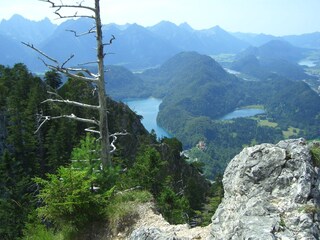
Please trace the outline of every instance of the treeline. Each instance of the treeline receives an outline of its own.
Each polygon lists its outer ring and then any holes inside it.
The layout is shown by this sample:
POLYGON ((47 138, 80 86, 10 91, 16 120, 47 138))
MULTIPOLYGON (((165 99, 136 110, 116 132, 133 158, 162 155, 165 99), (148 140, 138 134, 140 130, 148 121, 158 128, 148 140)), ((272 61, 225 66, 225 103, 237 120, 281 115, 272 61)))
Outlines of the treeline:
POLYGON ((158 208, 170 222, 184 222, 191 218, 195 210, 199 210, 209 194, 210 187, 207 181, 201 176, 196 168, 186 163, 180 155, 182 144, 175 139, 164 139, 160 142, 156 141, 156 136, 148 134, 140 122, 139 118, 125 105, 108 99, 109 125, 111 133, 126 130, 129 134, 118 138, 117 150, 113 156, 113 168, 101 170, 94 157, 89 154, 93 150, 98 151, 99 147, 94 137, 85 135, 84 129, 89 127, 87 124, 66 119, 52 120, 45 123, 37 133, 34 131, 40 127, 39 114, 46 116, 55 116, 70 114, 87 118, 98 118, 93 110, 86 110, 73 106, 61 104, 43 103, 48 97, 56 97, 93 104, 98 103, 93 86, 89 83, 69 79, 62 86, 61 77, 58 73, 51 71, 46 73, 43 80, 29 72, 24 64, 17 64, 12 68, 0 66, 0 235, 2 239, 16 239, 24 234, 26 239, 33 239, 42 234, 60 234, 66 225, 73 234, 79 232, 81 226, 87 226, 85 234, 92 234, 90 226, 96 221, 108 223, 126 221, 126 217, 131 216, 132 208, 120 214, 122 206, 127 206, 134 202, 150 200, 150 196, 156 200, 158 208), (127 192, 120 202, 118 192, 127 192), (87 164, 78 167, 82 160, 87 164), (97 203, 97 199, 106 204, 97 203), (136 188, 140 190, 125 191, 136 188))

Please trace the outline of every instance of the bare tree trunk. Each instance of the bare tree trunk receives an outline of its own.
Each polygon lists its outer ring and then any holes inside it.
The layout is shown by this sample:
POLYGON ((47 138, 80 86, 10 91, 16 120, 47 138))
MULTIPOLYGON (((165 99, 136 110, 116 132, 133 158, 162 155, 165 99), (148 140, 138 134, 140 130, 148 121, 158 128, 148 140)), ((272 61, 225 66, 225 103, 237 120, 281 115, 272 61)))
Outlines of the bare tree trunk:
POLYGON ((64 4, 62 0, 38 0, 50 4, 55 11, 54 13, 60 18, 79 18, 83 17, 93 19, 95 22, 95 26, 84 33, 79 34, 73 30, 66 30, 74 33, 75 37, 80 37, 84 35, 95 33, 96 35, 97 58, 94 62, 98 64, 98 74, 94 74, 90 70, 83 68, 66 67, 67 63, 74 57, 73 53, 66 61, 61 64, 55 59, 43 52, 32 44, 21 42, 25 45, 36 51, 43 57, 54 64, 48 64, 45 60, 41 59, 44 64, 50 69, 55 70, 77 80, 91 82, 98 88, 98 94, 99 106, 91 105, 79 102, 67 100, 63 99, 54 92, 47 92, 56 97, 43 101, 43 103, 49 102, 54 103, 63 103, 80 107, 99 110, 99 120, 82 118, 74 115, 74 114, 55 116, 44 116, 41 112, 38 116, 39 125, 36 131, 37 133, 43 125, 50 120, 62 118, 67 118, 100 126, 98 131, 91 128, 86 128, 86 131, 99 134, 101 142, 101 152, 100 156, 103 167, 107 167, 111 166, 111 155, 116 149, 115 142, 118 136, 126 135, 126 132, 109 133, 108 124, 108 117, 106 97, 105 80, 104 59, 105 55, 104 50, 104 46, 113 44, 111 43, 115 38, 113 35, 108 44, 103 42, 102 26, 100 12, 100 0, 94 0, 94 7, 83 5, 83 1, 72 4, 64 4), (72 15, 65 15, 59 11, 66 8, 71 9, 80 9, 86 11, 93 12, 94 15, 83 13, 78 14, 78 10, 72 15), (81 72, 85 74, 81 76, 76 74, 76 72, 81 72), (110 142, 110 137, 113 140, 110 142))
POLYGON ((102 27, 100 13, 100 0, 95 0, 95 9, 96 13, 95 17, 96 27, 97 52, 98 66, 98 81, 97 86, 98 84, 99 107, 99 114, 100 118, 99 123, 101 142, 101 159, 103 166, 111 166, 110 147, 109 135, 108 122, 107 111, 106 98, 106 94, 104 74, 104 47, 103 42, 102 27))

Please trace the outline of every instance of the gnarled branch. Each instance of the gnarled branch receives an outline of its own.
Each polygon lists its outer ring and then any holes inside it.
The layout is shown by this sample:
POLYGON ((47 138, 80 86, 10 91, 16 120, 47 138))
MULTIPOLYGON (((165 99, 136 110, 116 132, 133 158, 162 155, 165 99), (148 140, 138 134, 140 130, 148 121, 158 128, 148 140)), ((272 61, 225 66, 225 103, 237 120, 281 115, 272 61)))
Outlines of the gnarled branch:
POLYGON ((112 149, 110 151, 111 155, 115 150, 116 152, 116 148, 115 144, 118 136, 122 136, 130 134, 129 133, 125 131, 126 132, 119 132, 111 134, 110 135, 111 139, 112 138, 111 144, 110 142, 110 145, 112 149))
POLYGON ((89 34, 94 33, 97 31, 93 29, 97 28, 95 26, 93 27, 86 32, 78 34, 76 31, 72 30, 65 30, 73 33, 74 33, 75 37, 79 37, 84 36, 89 34))
POLYGON ((42 2, 50 3, 52 8, 59 8, 55 11, 58 11, 62 9, 60 8, 80 8, 89 10, 94 12, 95 13, 96 13, 96 9, 92 7, 88 6, 86 6, 82 5, 83 1, 76 5, 64 4, 61 2, 61 4, 57 4, 53 1, 51 0, 38 0, 42 2))
POLYGON ((111 45, 114 39, 115 40, 116 39, 114 35, 110 35, 113 37, 110 38, 109 43, 105 43, 103 44, 104 46, 107 45, 111 45))

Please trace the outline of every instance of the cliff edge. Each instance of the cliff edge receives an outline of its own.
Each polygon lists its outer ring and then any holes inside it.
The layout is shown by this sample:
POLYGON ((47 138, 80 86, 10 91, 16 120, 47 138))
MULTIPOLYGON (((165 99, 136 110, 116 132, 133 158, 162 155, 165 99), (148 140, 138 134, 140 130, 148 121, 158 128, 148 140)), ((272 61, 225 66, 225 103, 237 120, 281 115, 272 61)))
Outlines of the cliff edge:
POLYGON ((261 239, 267 240, 276 239, 319 239, 320 235, 319 228, 319 211, 320 207, 319 203, 320 199, 319 184, 320 184, 319 169, 313 165, 309 147, 304 139, 280 141, 277 145, 267 144, 263 144, 246 148, 230 162, 225 172, 223 180, 225 195, 223 201, 218 208, 212 219, 211 234, 211 239, 252 239, 250 240, 261 239))
POLYGON ((318 167, 314 166, 310 151, 310 147, 304 139, 281 141, 277 144, 263 144, 245 148, 241 153, 234 157, 228 166, 224 174, 223 181, 225 194, 223 200, 212 218, 212 222, 208 227, 191 229, 186 225, 169 225, 162 217, 146 208, 140 215, 141 219, 136 224, 133 231, 127 239, 134 240, 170 239, 181 240, 201 239, 228 240, 272 240, 276 239, 289 240, 305 240, 320 239, 319 223, 320 219, 320 172, 318 167))

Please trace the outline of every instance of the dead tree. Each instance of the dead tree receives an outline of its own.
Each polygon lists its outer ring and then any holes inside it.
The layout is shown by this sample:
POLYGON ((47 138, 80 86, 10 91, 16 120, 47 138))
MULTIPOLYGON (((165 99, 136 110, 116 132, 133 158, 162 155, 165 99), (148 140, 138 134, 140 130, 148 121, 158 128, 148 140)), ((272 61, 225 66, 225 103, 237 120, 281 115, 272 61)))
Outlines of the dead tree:
MULTIPOLYGON (((103 167, 111 166, 111 155, 115 150, 116 148, 114 144, 118 135, 124 135, 127 133, 119 133, 109 134, 106 98, 104 60, 105 55, 104 50, 104 46, 113 44, 111 43, 115 38, 113 35, 109 42, 105 43, 103 41, 102 26, 100 14, 100 0, 89 0, 94 2, 93 6, 84 5, 84 1, 78 2, 74 0, 75 4, 64 4, 62 0, 38 0, 50 4, 59 19, 70 18, 89 18, 94 20, 94 27, 83 33, 78 33, 72 30, 66 30, 74 33, 75 37, 78 37, 89 34, 95 34, 96 40, 96 52, 97 60, 93 62, 96 63, 98 68, 98 72, 96 75, 86 68, 80 67, 67 67, 68 62, 75 56, 72 55, 65 61, 61 64, 57 60, 43 52, 32 44, 28 43, 23 43, 37 52, 42 56, 41 61, 50 69, 55 70, 70 77, 80 81, 89 81, 97 88, 99 105, 98 106, 67 100, 54 98, 45 100, 44 102, 54 102, 63 103, 86 108, 94 109, 99 112, 99 120, 82 118, 74 115, 46 116, 40 113, 38 129, 36 131, 37 133, 43 124, 50 120, 62 118, 66 118, 97 125, 99 129, 98 131, 91 127, 86 129, 87 132, 99 133, 101 144, 101 154, 100 156, 103 167), (69 15, 63 13, 63 11, 67 9, 72 9, 76 13, 69 15), (79 71, 85 74, 83 75, 78 75, 79 71), (113 140, 110 142, 110 137, 113 140)), ((51 94, 55 94, 52 91, 51 94)))

